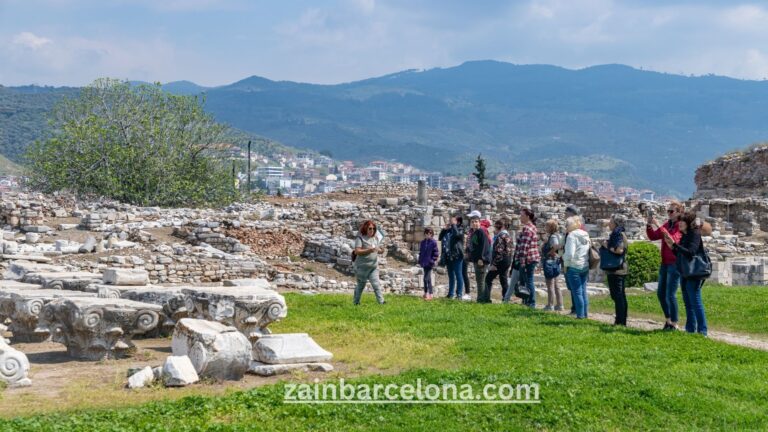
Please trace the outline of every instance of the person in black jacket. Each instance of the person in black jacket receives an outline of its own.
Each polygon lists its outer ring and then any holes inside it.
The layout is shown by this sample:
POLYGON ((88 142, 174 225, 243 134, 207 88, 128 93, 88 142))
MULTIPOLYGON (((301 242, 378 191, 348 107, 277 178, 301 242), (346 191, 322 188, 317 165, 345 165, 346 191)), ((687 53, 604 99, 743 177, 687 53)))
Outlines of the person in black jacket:
POLYGON ((451 217, 451 222, 444 228, 440 231, 439 239, 442 243, 444 256, 449 278, 449 287, 448 298, 453 298, 455 292, 456 298, 461 299, 463 292, 464 283, 462 275, 462 267, 464 255, 464 234, 463 221, 461 217, 451 217))
MULTIPOLYGON (((477 211, 473 211, 470 215, 470 229, 467 235, 466 251, 465 258, 465 265, 471 263, 474 269, 477 291, 477 299, 479 303, 484 297, 484 293, 486 272, 491 259, 491 242, 484 230, 481 228, 480 219, 481 214, 477 211)), ((469 288, 465 280, 465 286, 467 294, 469 293, 469 288)))
POLYGON ((499 277, 502 290, 502 298, 505 303, 509 301, 509 298, 513 289, 508 286, 508 275, 512 262, 514 251, 514 243, 508 231, 509 223, 507 219, 498 219, 495 224, 495 233, 492 245, 492 255, 491 264, 485 280, 486 284, 483 301, 477 300, 483 303, 491 303, 491 298, 492 286, 494 278, 499 277))
POLYGON ((673 250, 677 257, 676 263, 681 274, 681 282, 683 298, 687 317, 685 327, 687 332, 692 333, 697 332, 705 336, 707 335, 707 323, 701 293, 705 278, 683 278, 681 268, 693 259, 703 248, 701 227, 695 212, 689 211, 684 213, 679 222, 679 228, 683 235, 678 244, 668 239, 667 243, 673 250))

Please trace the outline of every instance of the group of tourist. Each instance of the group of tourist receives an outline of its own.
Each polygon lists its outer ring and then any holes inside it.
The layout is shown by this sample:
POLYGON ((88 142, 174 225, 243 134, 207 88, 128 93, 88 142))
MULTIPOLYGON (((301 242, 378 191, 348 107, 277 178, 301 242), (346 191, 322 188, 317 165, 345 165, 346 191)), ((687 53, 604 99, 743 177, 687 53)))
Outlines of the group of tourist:
MULTIPOLYGON (((433 300, 433 270, 439 266, 445 267, 448 275, 448 298, 471 300, 468 270, 470 264, 474 272, 478 303, 490 303, 494 280, 499 279, 502 301, 507 304, 513 296, 519 297, 524 305, 536 309, 536 293, 534 285, 534 272, 540 267, 546 281, 547 297, 546 311, 563 311, 563 301, 557 280, 562 274, 571 297, 571 313, 578 319, 588 319, 589 304, 587 290, 590 269, 596 267, 597 253, 576 206, 568 205, 565 211, 565 233, 561 236, 558 220, 550 219, 544 225, 545 231, 541 244, 533 210, 523 208, 518 215, 521 225, 515 240, 509 233, 509 219, 503 218, 495 221, 493 234, 489 231, 491 224, 477 209, 468 214, 469 226, 465 231, 463 216, 453 216, 436 238, 433 228, 425 228, 419 251, 418 265, 423 268, 424 300, 433 300)), ((686 331, 707 335, 707 327, 701 292, 705 277, 681 277, 681 266, 688 265, 703 250, 702 229, 707 229, 692 211, 686 212, 681 203, 673 202, 668 206, 668 220, 661 225, 651 214, 647 219, 646 235, 651 241, 661 240, 661 259, 657 295, 666 320, 664 330, 678 329, 677 288, 681 286, 687 316, 686 331)), ((604 270, 611 297, 615 305, 615 325, 627 326, 628 305, 624 282, 632 267, 626 259, 629 243, 625 230, 626 216, 615 213, 609 222, 610 236, 599 245, 607 257, 614 256, 616 265, 604 270)), ((362 291, 369 280, 379 303, 384 303, 378 277, 378 256, 383 250, 377 235, 376 223, 369 220, 362 223, 353 253, 357 282, 353 303, 359 304, 362 291)))

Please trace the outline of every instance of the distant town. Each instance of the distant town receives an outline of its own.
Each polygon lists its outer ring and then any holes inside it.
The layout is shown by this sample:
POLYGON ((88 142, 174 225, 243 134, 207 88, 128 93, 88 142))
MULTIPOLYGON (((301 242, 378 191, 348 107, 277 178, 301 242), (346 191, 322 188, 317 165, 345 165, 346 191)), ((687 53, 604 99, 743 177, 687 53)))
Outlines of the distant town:
MULTIPOLYGON (((252 155, 252 190, 259 189, 270 195, 299 197, 328 192, 370 183, 387 182, 398 184, 410 184, 423 180, 431 187, 445 190, 468 189, 478 188, 478 184, 474 176, 448 176, 438 172, 427 172, 400 162, 379 160, 373 161, 364 166, 358 166, 352 161, 338 161, 328 156, 309 152, 299 152, 294 154, 267 155, 252 155)), ((496 186, 510 192, 516 191, 536 196, 545 196, 566 189, 593 193, 602 198, 618 202, 631 201, 653 201, 657 199, 653 191, 614 185, 611 181, 594 179, 586 175, 561 171, 549 172, 518 172, 499 174, 489 180, 496 186)), ((237 179, 243 187, 247 181, 247 173, 241 173, 237 179)))

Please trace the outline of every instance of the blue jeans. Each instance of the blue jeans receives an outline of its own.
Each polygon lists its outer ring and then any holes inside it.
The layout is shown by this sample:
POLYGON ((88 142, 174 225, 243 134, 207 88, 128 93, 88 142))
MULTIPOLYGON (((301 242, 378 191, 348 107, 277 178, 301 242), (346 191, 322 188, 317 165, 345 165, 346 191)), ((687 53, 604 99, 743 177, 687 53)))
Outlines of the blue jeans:
POLYGON ((538 263, 537 262, 533 262, 525 265, 524 275, 526 279, 525 284, 531 294, 528 298, 525 304, 532 308, 536 308, 536 293, 534 283, 534 271, 538 263))
POLYGON ((659 271, 657 295, 662 309, 666 318, 675 323, 678 321, 678 304, 676 294, 680 280, 680 276, 675 264, 662 264, 659 271))
POLYGON ((707 323, 701 295, 701 292, 704 280, 682 279, 681 281, 683 298, 687 317, 685 328, 687 332, 692 333, 697 332, 705 336, 707 335, 707 323))
POLYGON ((461 297, 463 293, 464 283, 462 272, 463 258, 459 258, 458 260, 452 261, 447 262, 447 266, 449 281, 449 288, 448 297, 454 297, 454 289, 457 297, 461 297))
POLYGON ((587 318, 588 314, 588 301, 586 289, 589 272, 589 269, 580 269, 568 268, 565 276, 569 283, 571 290, 572 298, 577 318, 587 318))
POLYGON ((564 277, 565 283, 571 297, 572 302, 570 312, 571 314, 575 314, 575 302, 573 301, 574 297, 573 295, 573 291, 570 285, 569 279, 564 275, 564 277))

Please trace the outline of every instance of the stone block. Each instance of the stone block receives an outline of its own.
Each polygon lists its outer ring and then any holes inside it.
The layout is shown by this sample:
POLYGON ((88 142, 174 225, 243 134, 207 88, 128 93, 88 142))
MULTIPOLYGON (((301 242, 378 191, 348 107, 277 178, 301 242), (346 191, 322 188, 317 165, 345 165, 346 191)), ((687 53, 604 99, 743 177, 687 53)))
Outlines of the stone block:
POLYGON ((129 377, 128 384, 128 388, 132 389, 145 387, 153 382, 155 378, 153 370, 150 366, 146 366, 146 367, 140 370, 129 377))
POLYGON ((170 356, 167 357, 162 370, 162 377, 164 385, 170 387, 176 387, 189 385, 199 381, 199 377, 189 357, 185 356, 170 356))
POLYGON ((108 268, 103 272, 103 283, 111 285, 123 285, 138 286, 147 285, 149 282, 149 276, 146 270, 142 269, 109 268, 108 268))
POLYGON ((332 360, 332 354, 322 348, 310 337, 305 333, 294 333, 292 334, 266 335, 261 337, 254 343, 253 350, 253 359, 263 363, 270 364, 307 363, 326 362, 332 360))
POLYGON ((213 378, 219 380, 240 380, 247 370, 251 359, 251 345, 248 339, 234 327, 221 324, 217 322, 188 318, 184 318, 177 323, 174 332, 171 345, 174 357, 185 355, 189 357, 199 376, 213 378))

